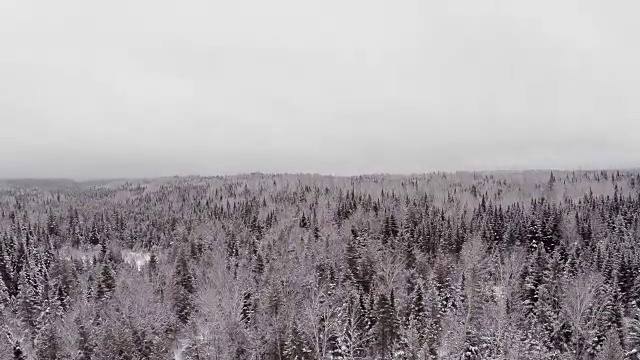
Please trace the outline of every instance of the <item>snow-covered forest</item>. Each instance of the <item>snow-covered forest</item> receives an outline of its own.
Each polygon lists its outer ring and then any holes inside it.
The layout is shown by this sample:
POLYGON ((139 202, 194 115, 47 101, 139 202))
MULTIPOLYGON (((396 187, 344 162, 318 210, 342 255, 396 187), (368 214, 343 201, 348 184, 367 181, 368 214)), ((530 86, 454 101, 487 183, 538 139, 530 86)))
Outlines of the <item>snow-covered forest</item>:
POLYGON ((342 177, 256 174, 228 177, 181 177, 149 180, 78 183, 70 181, 7 181, 0 183, 0 359, 61 359, 452 359, 637 359, 640 342, 640 171, 540 172, 515 173, 436 173, 423 175, 342 177))

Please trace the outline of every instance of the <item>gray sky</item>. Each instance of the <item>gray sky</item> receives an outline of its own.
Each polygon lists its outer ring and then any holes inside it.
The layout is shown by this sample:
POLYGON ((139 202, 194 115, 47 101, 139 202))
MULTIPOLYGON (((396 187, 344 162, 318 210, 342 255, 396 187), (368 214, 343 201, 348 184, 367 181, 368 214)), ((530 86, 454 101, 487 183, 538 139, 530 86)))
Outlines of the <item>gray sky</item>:
POLYGON ((446 0, 121 0, 99 1, 75 0, 3 0, 0 4, 0 177, 69 177, 82 178, 187 174, 222 174, 242 172, 312 172, 346 174, 380 172, 419 172, 440 170, 558 168, 636 166, 640 164, 640 25, 638 0, 446 0))

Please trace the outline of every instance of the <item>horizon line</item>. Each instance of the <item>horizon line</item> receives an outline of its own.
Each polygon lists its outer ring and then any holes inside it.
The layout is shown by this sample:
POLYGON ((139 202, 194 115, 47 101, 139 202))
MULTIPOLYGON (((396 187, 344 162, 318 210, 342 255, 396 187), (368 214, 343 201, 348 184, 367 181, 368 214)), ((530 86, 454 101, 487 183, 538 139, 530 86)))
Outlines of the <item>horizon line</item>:
POLYGON ((84 178, 64 177, 57 176, 53 177, 38 176, 30 177, 1 177, 0 181, 31 181, 35 180, 44 181, 71 181, 77 183, 83 183, 95 181, 133 181, 160 179, 179 178, 230 178, 257 175, 284 176, 315 176, 345 178, 354 178, 371 176, 394 177, 406 177, 430 175, 445 174, 471 174, 478 173, 482 174, 499 173, 554 172, 564 173, 569 172, 589 172, 612 171, 639 171, 640 167, 615 167, 593 168, 541 168, 507 169, 469 170, 436 170, 421 172, 408 172, 404 173, 396 172, 381 173, 381 172, 346 174, 325 173, 317 172, 267 172, 259 171, 243 172, 224 174, 200 174, 196 173, 186 174, 177 174, 146 176, 138 176, 88 177, 84 178))

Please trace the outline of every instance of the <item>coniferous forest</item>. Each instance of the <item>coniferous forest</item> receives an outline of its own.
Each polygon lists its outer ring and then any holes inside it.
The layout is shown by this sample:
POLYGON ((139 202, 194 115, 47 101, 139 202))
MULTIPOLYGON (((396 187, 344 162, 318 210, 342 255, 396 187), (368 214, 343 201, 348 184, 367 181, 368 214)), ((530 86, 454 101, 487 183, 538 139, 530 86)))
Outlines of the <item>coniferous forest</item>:
POLYGON ((0 184, 0 358, 17 360, 92 359, 278 359, 638 359, 640 347, 640 172, 630 171, 445 173, 405 176, 379 175, 348 177, 255 174, 227 177, 182 177, 145 180, 91 182, 55 181, 5 181, 0 184))

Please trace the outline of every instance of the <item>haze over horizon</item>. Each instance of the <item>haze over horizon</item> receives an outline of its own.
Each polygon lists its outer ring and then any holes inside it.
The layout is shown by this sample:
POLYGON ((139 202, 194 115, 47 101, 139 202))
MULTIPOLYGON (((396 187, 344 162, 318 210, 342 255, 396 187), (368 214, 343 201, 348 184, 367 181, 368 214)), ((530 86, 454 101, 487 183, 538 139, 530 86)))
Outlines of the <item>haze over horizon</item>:
POLYGON ((442 173, 449 174, 527 174, 535 176, 535 178, 543 177, 548 178, 550 171, 557 176, 563 176, 563 174, 579 173, 583 172, 598 173, 602 171, 614 172, 616 171, 625 172, 629 172, 639 171, 638 167, 604 167, 602 168, 577 168, 573 169, 549 168, 495 169, 473 170, 437 170, 409 173, 411 172, 397 173, 386 172, 368 173, 344 173, 340 174, 332 173, 310 172, 264 172, 258 171, 221 174, 207 173, 193 173, 141 176, 116 176, 94 177, 90 176, 84 177, 44 177, 40 176, 26 177, 6 177, 0 178, 0 183, 5 182, 19 182, 26 181, 35 184, 44 184, 48 182, 68 181, 76 183, 110 182, 148 180, 154 180, 178 178, 186 178, 193 177, 198 178, 221 177, 230 177, 230 178, 257 175, 261 174, 269 176, 271 175, 296 176, 313 176, 347 178, 368 176, 408 177, 442 173))
POLYGON ((524 0, 456 0, 443 2, 430 0, 272 1, 242 0, 231 2, 196 0, 117 0, 99 3, 76 0, 7 0, 0 4, 0 178, 65 178, 82 179, 231 174, 257 172, 317 173, 344 175, 367 173, 421 173, 430 171, 613 168, 639 167, 640 161, 640 86, 640 44, 637 40, 640 3, 632 1, 524 0))

